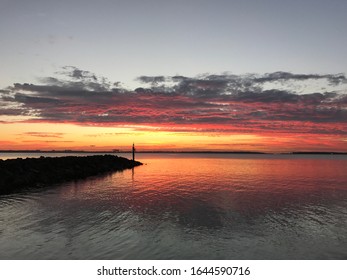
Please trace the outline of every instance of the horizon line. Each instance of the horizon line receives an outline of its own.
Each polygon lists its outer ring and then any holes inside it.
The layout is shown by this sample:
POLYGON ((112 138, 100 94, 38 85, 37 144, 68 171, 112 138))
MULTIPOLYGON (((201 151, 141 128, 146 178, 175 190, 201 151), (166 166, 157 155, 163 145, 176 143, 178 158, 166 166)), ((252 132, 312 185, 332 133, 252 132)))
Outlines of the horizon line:
MULTIPOLYGON (((346 152, 342 151, 299 151, 277 152, 271 152, 249 151, 219 151, 207 150, 185 151, 163 150, 157 151, 159 150, 146 150, 144 151, 137 151, 136 154, 147 153, 183 153, 206 154, 271 154, 329 154, 338 154, 347 155, 347 150, 346 152)), ((114 154, 117 153, 131 153, 131 150, 116 150, 118 149, 110 150, 102 150, 98 151, 84 150, 73 150, 69 149, 65 150, 38 150, 40 149, 30 150, 25 149, 19 150, 12 150, 0 150, 0 153, 64 153, 68 154, 77 153, 86 153, 90 154, 93 153, 110 153, 114 154)))

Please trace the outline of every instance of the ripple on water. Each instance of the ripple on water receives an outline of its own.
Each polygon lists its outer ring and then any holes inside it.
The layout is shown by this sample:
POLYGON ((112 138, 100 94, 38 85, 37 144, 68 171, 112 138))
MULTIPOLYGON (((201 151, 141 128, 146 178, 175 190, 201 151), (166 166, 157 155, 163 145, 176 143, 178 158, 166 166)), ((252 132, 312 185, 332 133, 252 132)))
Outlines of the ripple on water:
POLYGON ((63 184, 42 190, 0 197, 0 221, 4 226, 0 228, 0 258, 83 259, 293 259, 345 258, 347 249, 347 167, 346 160, 316 159, 286 159, 282 157, 263 157, 252 158, 248 156, 201 158, 172 156, 142 159, 147 164, 138 168, 63 184))

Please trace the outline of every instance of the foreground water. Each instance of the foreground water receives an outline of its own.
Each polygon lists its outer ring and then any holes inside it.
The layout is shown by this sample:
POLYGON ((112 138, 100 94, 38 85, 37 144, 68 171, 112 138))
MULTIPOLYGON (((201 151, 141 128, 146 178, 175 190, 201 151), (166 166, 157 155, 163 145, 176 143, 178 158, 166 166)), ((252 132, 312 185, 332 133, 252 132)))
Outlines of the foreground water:
POLYGON ((178 154, 139 154, 137 158, 145 164, 134 169, 48 187, 43 190, 4 196, 0 197, 0 259, 7 259, 347 259, 347 156, 242 155, 178 154))

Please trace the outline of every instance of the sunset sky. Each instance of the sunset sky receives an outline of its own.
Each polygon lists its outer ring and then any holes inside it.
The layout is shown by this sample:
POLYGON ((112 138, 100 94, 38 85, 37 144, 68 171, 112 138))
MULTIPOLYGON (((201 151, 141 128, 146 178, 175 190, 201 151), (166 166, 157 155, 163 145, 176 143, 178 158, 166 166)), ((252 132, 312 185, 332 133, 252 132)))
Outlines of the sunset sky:
POLYGON ((77 149, 94 150, 117 149, 128 150, 134 141, 139 150, 160 150, 187 151, 191 150, 288 152, 293 151, 332 151, 347 152, 347 16, 347 0, 260 1, 242 0, 188 1, 131 0, 67 1, 31 0, 0 0, 0 149, 33 149, 52 150, 77 149))

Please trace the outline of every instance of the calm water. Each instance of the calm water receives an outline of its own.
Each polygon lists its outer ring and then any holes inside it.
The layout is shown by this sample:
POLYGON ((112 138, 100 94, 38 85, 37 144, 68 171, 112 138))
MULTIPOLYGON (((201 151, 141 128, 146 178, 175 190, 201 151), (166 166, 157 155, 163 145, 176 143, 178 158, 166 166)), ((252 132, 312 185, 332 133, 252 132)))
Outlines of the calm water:
POLYGON ((134 169, 57 185, 43 190, 0 197, 0 259, 6 259, 347 259, 347 156, 208 155, 150 154, 139 154, 138 159, 146 164, 134 169))

